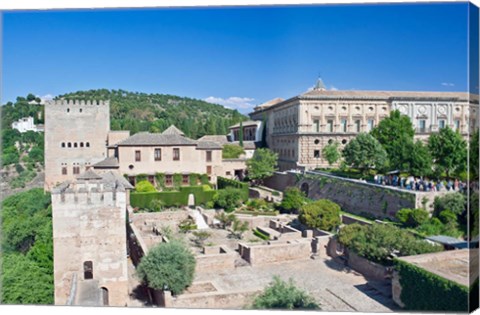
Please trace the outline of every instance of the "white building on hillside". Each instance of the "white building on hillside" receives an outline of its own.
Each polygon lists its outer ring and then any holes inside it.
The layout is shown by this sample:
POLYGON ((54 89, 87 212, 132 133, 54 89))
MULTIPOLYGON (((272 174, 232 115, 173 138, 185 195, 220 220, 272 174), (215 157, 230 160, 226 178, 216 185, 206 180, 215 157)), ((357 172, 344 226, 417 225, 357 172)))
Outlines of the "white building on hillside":
POLYGON ((35 125, 34 122, 34 118, 32 117, 24 117, 12 123, 11 127, 13 128, 11 129, 17 129, 20 133, 24 133, 28 131, 41 132, 45 131, 43 125, 35 125))

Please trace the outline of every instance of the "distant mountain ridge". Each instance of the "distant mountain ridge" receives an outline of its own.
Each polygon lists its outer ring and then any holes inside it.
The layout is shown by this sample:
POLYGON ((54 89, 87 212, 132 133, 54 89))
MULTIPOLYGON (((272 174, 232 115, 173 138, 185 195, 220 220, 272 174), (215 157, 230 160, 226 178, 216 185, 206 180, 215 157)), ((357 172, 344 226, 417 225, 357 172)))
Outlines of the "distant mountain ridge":
POLYGON ((54 99, 79 100, 110 100, 111 130, 130 130, 132 134, 142 131, 161 132, 173 124, 183 131, 188 138, 197 139, 205 135, 224 135, 228 133, 228 127, 248 118, 235 110, 228 109, 220 105, 209 103, 202 100, 165 94, 150 94, 120 90, 97 89, 97 90, 80 91, 59 95, 54 99))

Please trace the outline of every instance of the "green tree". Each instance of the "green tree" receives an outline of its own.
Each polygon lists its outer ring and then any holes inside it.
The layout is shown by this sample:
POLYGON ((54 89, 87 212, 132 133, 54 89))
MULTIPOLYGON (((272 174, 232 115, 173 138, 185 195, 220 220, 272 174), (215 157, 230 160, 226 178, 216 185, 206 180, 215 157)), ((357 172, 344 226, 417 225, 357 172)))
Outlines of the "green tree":
POLYGON ((341 223, 340 212, 340 206, 332 201, 325 199, 320 199, 316 201, 304 205, 300 208, 299 217, 300 222, 312 228, 316 228, 327 231, 332 231, 338 227, 341 223))
POLYGON ((30 93, 27 95, 27 101, 31 102, 32 100, 33 102, 36 98, 36 96, 34 94, 30 93))
POLYGON ((414 144, 413 142, 405 146, 410 153, 405 160, 404 166, 405 166, 404 170, 406 170, 411 174, 418 176, 429 176, 432 172, 432 157, 428 149, 428 147, 418 140, 414 144))
POLYGON ((307 309, 311 310, 316 309, 321 309, 313 297, 312 297, 302 290, 298 289, 292 279, 287 282, 283 281, 280 277, 274 276, 273 280, 265 290, 258 296, 255 299, 252 306, 253 309, 284 309, 289 310, 300 309, 307 309))
POLYGON ((192 233, 194 237, 193 243, 194 242, 196 246, 201 248, 203 247, 205 242, 211 235, 212 234, 207 231, 203 230, 197 230, 199 231, 195 231, 192 233))
POLYGON ((224 208, 226 212, 231 212, 241 205, 242 201, 244 201, 242 196, 244 195, 240 189, 236 189, 231 187, 227 187, 227 188, 219 190, 213 199, 215 206, 220 208, 224 208))
POLYGON ((408 149, 413 143, 413 139, 415 131, 409 117, 401 114, 398 110, 390 111, 390 116, 380 121, 378 125, 371 131, 371 135, 378 140, 385 150, 388 156, 390 163, 390 167, 401 170, 405 170, 411 159, 413 153, 408 149))
POLYGON ((478 182, 479 176, 479 130, 477 129, 471 136, 470 140, 469 153, 469 157, 470 161, 469 161, 471 177, 470 180, 477 180, 478 182))
POLYGON ((424 209, 402 209, 397 212, 396 216, 399 221, 403 223, 406 227, 412 227, 414 228, 419 226, 425 223, 429 220, 429 212, 424 209))
POLYGON ((298 210, 306 203, 307 199, 305 195, 301 190, 296 187, 288 187, 284 192, 282 202, 281 201, 280 207, 288 211, 294 211, 298 210))
POLYGON ((330 165, 332 165, 336 163, 341 157, 341 155, 339 151, 339 143, 336 141, 325 146, 322 150, 322 154, 330 165))
POLYGON ((465 141, 459 133, 454 131, 448 127, 442 129, 437 133, 430 135, 428 145, 430 151, 433 158, 435 167, 446 172, 447 178, 454 172, 463 170, 466 168, 467 146, 465 141))
POLYGON ((222 153, 222 158, 225 159, 234 159, 239 158, 239 156, 245 153, 244 149, 240 146, 235 144, 227 144, 223 146, 222 153))
POLYGON ((135 186, 135 190, 138 192, 155 192, 156 190, 155 188, 150 182, 146 180, 142 180, 142 181, 137 182, 135 186))
POLYGON ((137 269, 137 274, 140 280, 151 288, 162 290, 166 287, 175 295, 182 293, 193 281, 196 262, 194 256, 186 246, 177 241, 172 241, 168 243, 162 243, 152 248, 147 255, 142 258, 137 269))
POLYGON ((460 193, 449 193, 442 196, 435 197, 434 202, 434 214, 437 215, 444 210, 451 210, 454 214, 459 215, 463 213, 466 208, 466 199, 464 195, 460 193))
POLYGON ((351 167, 359 169, 363 174, 367 174, 368 170, 373 169, 381 169, 387 164, 387 153, 380 143, 373 137, 369 134, 361 133, 346 145, 342 153, 346 164, 351 167))
POLYGON ((246 162, 247 166, 248 177, 253 180, 257 180, 261 182, 264 179, 273 175, 273 174, 277 169, 277 165, 278 155, 272 151, 266 148, 260 148, 255 151, 253 157, 246 162))

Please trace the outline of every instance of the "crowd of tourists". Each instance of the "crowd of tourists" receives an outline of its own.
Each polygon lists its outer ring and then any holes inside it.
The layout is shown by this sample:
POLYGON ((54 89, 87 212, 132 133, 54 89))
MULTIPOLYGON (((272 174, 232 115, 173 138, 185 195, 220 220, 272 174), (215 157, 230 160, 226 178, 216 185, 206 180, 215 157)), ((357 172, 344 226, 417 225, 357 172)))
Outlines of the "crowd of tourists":
POLYGON ((463 192, 467 188, 467 184, 457 179, 439 180, 433 180, 426 178, 410 176, 406 177, 399 176, 395 174, 393 175, 374 175, 374 183, 380 185, 384 185, 396 187, 403 189, 411 190, 416 191, 433 191, 431 192, 440 191, 452 191, 463 192))

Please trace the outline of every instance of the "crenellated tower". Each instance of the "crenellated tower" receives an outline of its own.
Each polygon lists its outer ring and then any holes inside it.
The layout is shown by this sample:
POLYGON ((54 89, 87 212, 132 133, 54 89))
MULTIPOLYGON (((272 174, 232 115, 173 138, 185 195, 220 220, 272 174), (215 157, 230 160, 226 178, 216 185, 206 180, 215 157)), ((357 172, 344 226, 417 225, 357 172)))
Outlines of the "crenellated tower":
POLYGON ((72 180, 81 173, 90 168, 90 166, 102 160, 107 156, 106 143, 110 126, 110 110, 109 101, 53 100, 45 104, 45 189, 50 190, 57 185, 67 180, 72 180))

